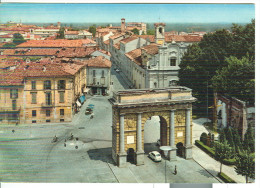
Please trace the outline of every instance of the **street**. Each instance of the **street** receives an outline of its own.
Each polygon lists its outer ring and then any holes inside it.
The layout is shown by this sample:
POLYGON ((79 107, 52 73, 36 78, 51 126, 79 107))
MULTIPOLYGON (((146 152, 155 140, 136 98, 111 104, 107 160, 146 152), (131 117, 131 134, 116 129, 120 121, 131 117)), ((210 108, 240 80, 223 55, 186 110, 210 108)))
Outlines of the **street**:
MULTIPOLYGON (((156 142, 159 137, 159 121, 156 116, 147 121, 145 128, 145 150, 146 154, 145 161, 145 165, 138 166, 129 163, 126 168, 118 168, 111 159, 112 149, 112 132, 111 128, 112 122, 111 104, 108 101, 109 96, 89 96, 79 112, 74 117, 72 123, 55 124, 6 126, 0 128, 0 182, 82 182, 93 183, 98 182, 117 183, 165 183, 165 177, 167 182, 178 183, 218 183, 219 181, 193 160, 188 160, 178 157, 177 161, 173 162, 166 161, 166 175, 165 172, 165 161, 156 163, 147 157, 149 151, 158 149, 156 142), (85 110, 89 104, 94 104, 94 118, 90 120, 90 115, 85 115, 85 110), (58 138, 57 142, 51 143, 55 134, 58 138), (173 175, 175 164, 177 167, 177 175, 173 175), (68 140, 72 133, 74 140, 68 140)), ((112 77, 114 85, 114 90, 124 89, 128 87, 128 83, 122 80, 122 76, 118 73, 112 70, 112 77)))

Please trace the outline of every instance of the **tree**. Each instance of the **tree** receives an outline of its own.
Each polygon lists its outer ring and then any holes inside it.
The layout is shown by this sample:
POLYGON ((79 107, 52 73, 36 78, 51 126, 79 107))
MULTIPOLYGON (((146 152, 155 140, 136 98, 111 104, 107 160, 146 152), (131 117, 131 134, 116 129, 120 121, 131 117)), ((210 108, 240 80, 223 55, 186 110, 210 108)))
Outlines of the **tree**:
POLYGON ((220 161, 220 174, 222 170, 222 166, 224 159, 229 159, 231 155, 232 151, 232 149, 229 145, 226 140, 222 143, 218 142, 215 142, 215 158, 220 161))
POLYGON ((66 37, 64 36, 65 28, 63 27, 61 27, 58 32, 57 38, 59 39, 63 39, 66 37))
MULTIPOLYGON (((234 25, 231 32, 223 29, 215 32, 204 35, 202 40, 198 44, 194 44, 188 48, 181 61, 179 75, 179 84, 185 86, 190 87, 198 100, 195 104, 198 108, 206 112, 207 104, 211 107, 213 99, 213 91, 215 89, 216 84, 221 86, 223 81, 227 92, 228 91, 232 96, 236 97, 242 94, 243 99, 247 99, 249 95, 251 95, 250 100, 253 101, 252 97, 254 94, 254 79, 244 81, 246 86, 237 93, 235 92, 238 90, 229 90, 229 86, 238 88, 240 81, 243 82, 243 79, 237 79, 231 83, 225 83, 225 79, 219 79, 217 83, 214 84, 212 79, 218 72, 229 65, 229 58, 232 56, 238 58, 238 59, 244 57, 247 53, 251 62, 254 61, 254 43, 255 39, 254 32, 254 19, 252 23, 242 26, 234 25), (208 100, 205 100, 205 94, 208 93, 208 100), (242 47, 243 52, 238 48, 242 47), (242 44, 246 42, 246 46, 242 44), (206 102, 210 100, 210 103, 206 102)), ((226 69, 226 75, 232 75, 234 69, 226 69)), ((254 68, 251 73, 251 78, 254 74, 254 68)), ((216 92, 222 91, 219 86, 216 92)))
POLYGON ((223 143, 226 139, 225 132, 224 133, 224 129, 223 127, 220 131, 219 136, 218 138, 219 142, 223 143))
POLYGON ((146 28, 149 29, 147 31, 147 35, 155 35, 155 30, 154 29, 150 29, 146 28))
POLYGON ((96 31, 96 26, 94 25, 89 27, 89 32, 92 33, 93 37, 95 37, 96 31))
POLYGON ((22 43, 26 42, 26 39, 25 41, 23 37, 20 33, 16 33, 14 34, 13 35, 13 43, 16 45, 18 45, 22 43))
POLYGON ((248 150, 248 152, 253 153, 255 152, 255 134, 253 129, 250 123, 248 126, 247 132, 246 132, 243 144, 243 148, 246 150, 248 150))
POLYGON ((236 153, 239 153, 242 148, 242 144, 240 136, 237 129, 233 129, 233 137, 234 135, 233 139, 235 144, 236 153))
POLYGON ((9 48, 7 49, 11 48, 15 48, 17 46, 13 43, 7 43, 3 45, 3 48, 9 48))
POLYGON ((139 30, 137 28, 133 28, 135 29, 131 30, 135 35, 139 35, 139 30))
POLYGON ((255 67, 254 60, 247 55, 241 58, 243 59, 239 59, 233 56, 226 58, 227 66, 217 71, 215 76, 212 79, 213 85, 217 92, 233 96, 237 98, 246 102, 254 103, 255 99, 255 67))
POLYGON ((255 179, 255 160, 254 155, 250 154, 249 152, 245 150, 246 151, 240 152, 237 156, 235 166, 235 170, 237 174, 241 175, 246 177, 246 183, 248 183, 248 177, 254 179, 255 179))

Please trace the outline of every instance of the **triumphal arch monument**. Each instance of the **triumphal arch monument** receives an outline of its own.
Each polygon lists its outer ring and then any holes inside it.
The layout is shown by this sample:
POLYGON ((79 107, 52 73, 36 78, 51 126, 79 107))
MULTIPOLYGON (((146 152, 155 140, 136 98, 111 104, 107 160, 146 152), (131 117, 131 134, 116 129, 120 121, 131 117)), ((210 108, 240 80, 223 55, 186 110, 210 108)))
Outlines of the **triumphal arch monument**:
POLYGON ((197 99, 192 96, 192 90, 186 87, 178 86, 160 89, 138 89, 126 90, 114 92, 113 97, 109 100, 112 104, 112 158, 119 167, 124 167, 127 163, 127 154, 130 149, 134 152, 136 165, 140 165, 144 164, 144 159, 145 155, 144 150, 144 125, 147 120, 153 116, 159 116, 160 120, 160 134, 161 146, 171 146, 172 150, 168 154, 169 160, 176 160, 176 145, 179 143, 183 144, 184 158, 188 159, 192 158, 192 103, 197 99))

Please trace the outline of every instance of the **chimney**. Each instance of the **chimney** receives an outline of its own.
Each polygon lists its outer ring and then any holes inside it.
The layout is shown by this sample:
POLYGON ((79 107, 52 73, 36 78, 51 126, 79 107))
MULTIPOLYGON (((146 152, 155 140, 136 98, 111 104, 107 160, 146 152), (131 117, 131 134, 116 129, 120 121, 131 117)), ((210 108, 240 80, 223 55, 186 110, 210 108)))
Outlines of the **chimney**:
POLYGON ((47 71, 46 70, 46 68, 44 64, 43 66, 43 72, 47 71))

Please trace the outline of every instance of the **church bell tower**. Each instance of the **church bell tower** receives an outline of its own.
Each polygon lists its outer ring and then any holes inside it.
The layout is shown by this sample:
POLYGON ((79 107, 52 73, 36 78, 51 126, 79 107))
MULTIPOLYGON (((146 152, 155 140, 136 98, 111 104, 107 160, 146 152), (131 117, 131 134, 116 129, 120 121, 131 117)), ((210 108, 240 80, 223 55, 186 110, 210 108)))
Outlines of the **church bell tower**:
POLYGON ((163 44, 165 41, 165 25, 167 24, 163 23, 156 23, 154 24, 155 28, 155 42, 158 44, 163 44))

